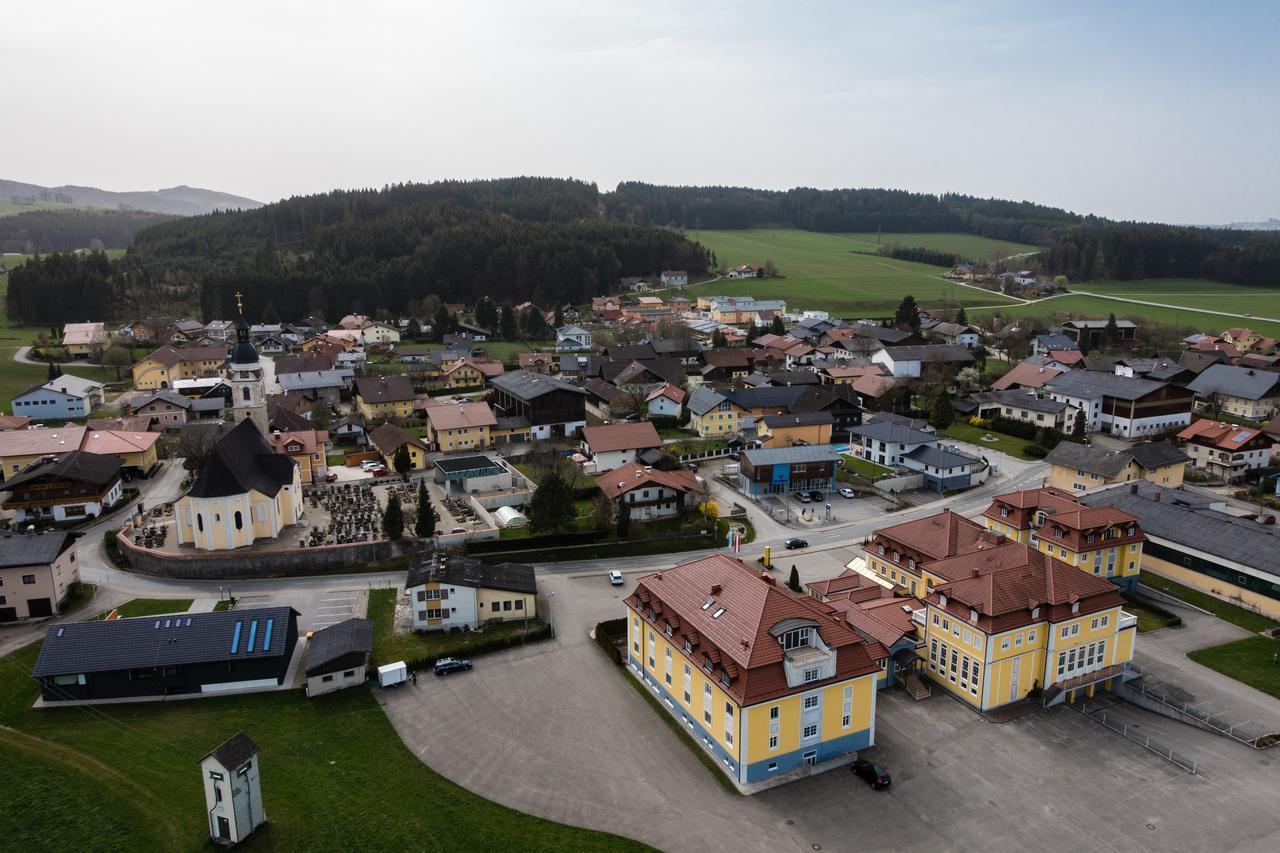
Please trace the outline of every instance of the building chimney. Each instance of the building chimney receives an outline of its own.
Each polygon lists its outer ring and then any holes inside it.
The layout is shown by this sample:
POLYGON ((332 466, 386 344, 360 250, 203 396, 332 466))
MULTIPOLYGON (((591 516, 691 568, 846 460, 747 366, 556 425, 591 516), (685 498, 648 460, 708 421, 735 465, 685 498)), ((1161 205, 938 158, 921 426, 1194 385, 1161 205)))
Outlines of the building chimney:
POLYGON ((1138 484, 1133 482, 1130 486, 1130 494, 1138 494, 1138 484))
POLYGON ((1161 501, 1162 494, 1160 491, 1156 491, 1153 496, 1153 499, 1156 503, 1161 501))
POLYGON ((720 584, 713 584, 710 589, 710 595, 716 595, 721 592, 722 588, 720 584))

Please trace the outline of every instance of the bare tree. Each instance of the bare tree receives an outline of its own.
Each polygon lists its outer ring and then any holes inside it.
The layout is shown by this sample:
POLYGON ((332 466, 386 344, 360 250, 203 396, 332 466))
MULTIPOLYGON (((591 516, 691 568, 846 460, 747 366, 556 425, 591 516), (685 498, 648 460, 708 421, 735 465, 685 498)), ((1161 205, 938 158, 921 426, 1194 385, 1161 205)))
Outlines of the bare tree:
POLYGON ((197 476, 207 461, 222 433, 222 422, 212 422, 208 423, 193 423, 184 425, 179 435, 175 453, 183 459, 183 466, 193 477, 197 476))

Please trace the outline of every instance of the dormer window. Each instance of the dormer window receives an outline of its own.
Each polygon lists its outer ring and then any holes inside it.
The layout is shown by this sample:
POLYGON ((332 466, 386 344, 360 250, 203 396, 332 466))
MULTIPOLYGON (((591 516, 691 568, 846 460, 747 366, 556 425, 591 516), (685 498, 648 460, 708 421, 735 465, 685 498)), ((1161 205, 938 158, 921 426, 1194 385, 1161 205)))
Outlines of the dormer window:
POLYGON ((885 546, 882 544, 878 546, 878 554, 881 556, 885 555, 886 551, 885 546))
POLYGON ((1074 615, 1079 612, 1079 602, 1074 602, 1071 606, 1071 611, 1074 615))
POLYGON ((691 652, 692 646, 690 640, 686 638, 684 641, 683 647, 685 652, 691 652))
POLYGON ((1040 612, 1040 607, 1036 607, 1031 609, 1031 619, 1038 619, 1040 612))
POLYGON ((974 609, 970 609, 969 614, 969 621, 976 623, 978 620, 978 612, 974 609))
POLYGON ((672 627, 670 623, 666 623, 664 630, 665 635, 669 637, 672 636, 673 630, 672 632, 672 627))
POLYGON ((812 628, 806 627, 783 632, 778 638, 780 644, 784 650, 810 646, 812 628))
POLYGON ((909 569, 914 570, 916 569, 916 560, 912 559, 908 561, 909 569))
POLYGON ((901 558, 901 553, 895 550, 892 555, 892 559, 895 563, 900 562, 901 558))
POLYGON ((939 602, 940 606, 945 607, 947 606, 947 602, 948 600, 946 594, 940 594, 939 598, 939 602))
POLYGON ((1000 513, 999 513, 1002 518, 1006 518, 1010 515, 1008 507, 1002 506, 1000 508, 1000 513))
POLYGON ((709 654, 704 655, 704 667, 708 672, 712 671, 713 667, 713 662, 709 654))
POLYGON ((1129 526, 1126 531, 1126 535, 1130 537, 1134 536, 1136 532, 1136 528, 1133 526, 1129 526))
POLYGON ((1059 538, 1059 539, 1063 538, 1065 533, 1064 529, 1059 527, 1055 527, 1054 532, 1055 538, 1059 538))
POLYGON ((722 672, 720 680, 722 685, 726 688, 730 686, 730 678, 728 672, 722 672))
POLYGON ((715 601, 714 597, 709 597, 704 603, 701 607, 701 610, 705 611, 709 609, 713 605, 715 601))
POLYGON ((1086 535, 1086 543, 1091 544, 1096 541, 1096 534, 1091 534, 1086 535))

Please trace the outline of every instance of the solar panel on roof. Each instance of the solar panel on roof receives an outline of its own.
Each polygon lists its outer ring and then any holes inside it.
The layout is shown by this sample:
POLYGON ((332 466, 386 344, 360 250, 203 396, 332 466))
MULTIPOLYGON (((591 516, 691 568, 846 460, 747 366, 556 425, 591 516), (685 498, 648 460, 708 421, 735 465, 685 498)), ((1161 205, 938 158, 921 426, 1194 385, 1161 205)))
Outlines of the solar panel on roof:
POLYGON ((257 634, 258 622, 257 620, 253 620, 250 624, 250 628, 246 651, 250 653, 254 651, 255 643, 257 634))
POLYGON ((234 627, 233 636, 231 644, 230 653, 235 654, 238 650, 240 637, 243 623, 237 620, 234 627))
POLYGON ((264 636, 263 645, 263 650, 269 650, 271 645, 271 638, 274 619, 267 619, 264 636))

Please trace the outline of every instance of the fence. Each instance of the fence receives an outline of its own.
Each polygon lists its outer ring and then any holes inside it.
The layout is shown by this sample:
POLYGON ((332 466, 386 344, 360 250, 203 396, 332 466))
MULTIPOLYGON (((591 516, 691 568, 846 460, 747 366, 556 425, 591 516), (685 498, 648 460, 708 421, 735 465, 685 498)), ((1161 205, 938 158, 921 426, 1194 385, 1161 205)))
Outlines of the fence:
MULTIPOLYGON (((1256 749, 1263 749, 1271 746, 1280 741, 1280 733, 1255 733, 1247 731, 1240 725, 1227 722, 1200 709, 1169 696, 1166 691, 1149 688, 1142 679, 1136 679, 1124 685, 1120 693, 1121 697, 1128 691, 1134 691, 1147 700, 1165 709, 1188 719, 1192 723, 1256 749)), ((1125 697, 1141 705, 1146 704, 1134 697, 1125 697)))
POLYGON ((1149 736, 1130 730, 1127 724, 1108 717, 1104 711, 1088 712, 1085 701, 1081 701, 1078 707, 1072 703, 1068 706, 1076 709, 1087 718, 1099 723, 1111 730, 1138 744, 1193 774, 1197 773, 1197 762, 1156 741, 1152 740, 1149 736))
POLYGON ((727 457, 733 453, 739 453, 746 450, 757 449, 762 446, 762 442, 749 442, 739 448, 727 447, 711 450, 707 450, 684 454, 680 454, 677 458, 681 463, 727 457))

